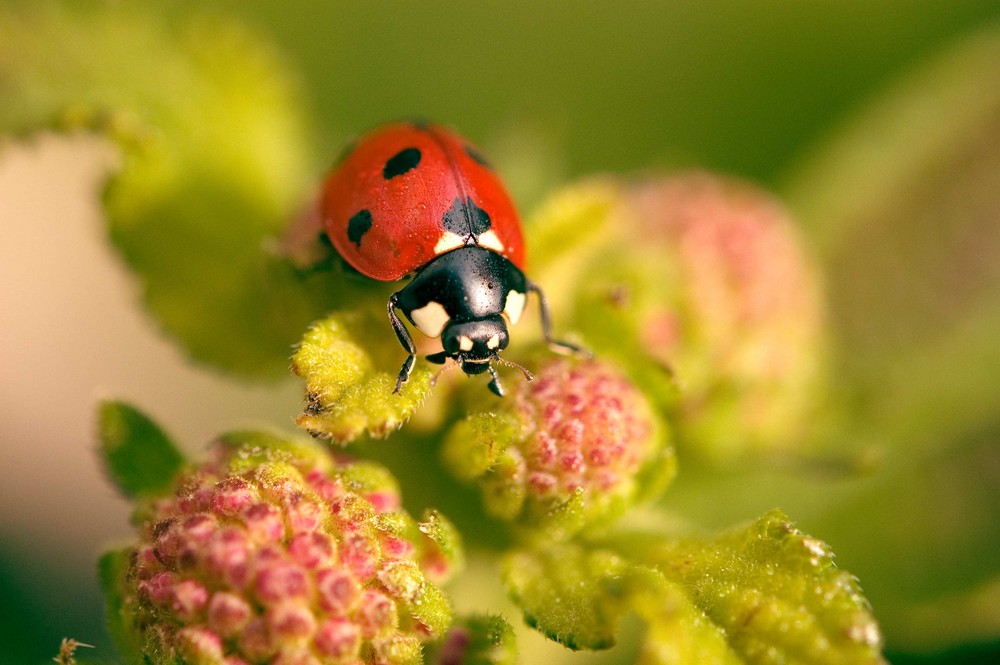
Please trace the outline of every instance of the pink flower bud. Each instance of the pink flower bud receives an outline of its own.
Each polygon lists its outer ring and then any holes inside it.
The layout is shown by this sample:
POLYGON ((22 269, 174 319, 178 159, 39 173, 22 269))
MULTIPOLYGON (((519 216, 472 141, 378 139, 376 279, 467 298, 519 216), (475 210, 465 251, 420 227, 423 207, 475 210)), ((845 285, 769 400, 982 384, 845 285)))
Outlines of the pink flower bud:
POLYGON ((238 477, 230 477, 221 481, 215 486, 211 502, 211 510, 221 516, 233 517, 245 511, 257 498, 257 494, 245 479, 238 477))
POLYGON ((177 582, 172 586, 170 597, 170 604, 175 616, 182 621, 187 622, 193 621, 201 616, 208 602, 209 593, 205 586, 196 580, 185 579, 177 582))
POLYGON ((268 609, 266 617, 269 633, 275 641, 284 644, 291 642, 301 642, 310 639, 316 627, 316 621, 310 607, 291 601, 286 601, 268 609))
POLYGON ((361 581, 368 581, 376 572, 380 555, 379 548, 374 539, 354 532, 345 536, 341 544, 341 562, 361 581))
POLYGON ((177 633, 176 642, 178 651, 183 657, 186 663, 193 665, 214 665, 221 662, 224 654, 222 640, 214 633, 206 628, 194 626, 180 629, 177 633))
POLYGON ((387 596, 381 592, 374 589, 364 589, 357 613, 357 621, 363 636, 370 639, 387 629, 395 627, 398 620, 395 603, 387 596))
POLYGON ((224 637, 232 636, 242 630, 253 615, 253 611, 249 604, 243 597, 231 592, 219 591, 212 595, 208 605, 208 626, 214 631, 224 637))
POLYGON ((315 569, 328 565, 332 562, 335 552, 335 546, 331 538, 323 533, 313 532, 309 533, 301 533, 293 537, 289 543, 288 550, 293 560, 305 568, 315 569))
POLYGON ((360 586, 354 577, 348 572, 342 569, 329 568, 318 571, 316 578, 316 583, 320 606, 325 610, 335 615, 345 615, 352 610, 360 598, 361 592, 360 586))
MULTIPOLYGON (((210 462, 180 477, 174 499, 152 499, 139 509, 140 537, 120 584, 126 589, 124 601, 140 608, 142 620, 133 624, 146 661, 152 665, 174 665, 181 660, 196 665, 357 665, 372 658, 390 665, 413 662, 420 652, 420 644, 444 633, 451 611, 440 594, 419 595, 421 620, 411 617, 411 606, 428 582, 417 558, 435 550, 422 532, 412 540, 385 525, 413 523, 409 516, 380 513, 358 489, 357 475, 347 484, 319 449, 310 455, 305 444, 279 453, 279 465, 256 445, 242 449, 220 444, 210 462), (422 622, 428 615, 437 618, 431 629, 422 622)), ((392 511, 394 493, 375 493, 380 509, 392 511)))
POLYGON ((290 562, 274 561, 257 567, 254 585, 256 597, 266 605, 277 603, 284 600, 306 597, 309 591, 309 582, 306 572, 300 567, 290 562))
POLYGON ((280 509, 276 506, 265 502, 259 502, 249 506, 242 514, 243 521, 250 539, 257 543, 269 543, 284 538, 285 526, 284 519, 280 509))
POLYGON ((623 376, 606 364, 597 361, 577 362, 554 360, 544 365, 533 383, 522 384, 516 395, 514 409, 523 424, 524 438, 517 442, 508 459, 523 464, 523 481, 519 472, 504 481, 495 475, 495 482, 524 483, 529 501, 541 501, 544 505, 567 500, 579 490, 588 506, 599 506, 615 496, 625 498, 634 491, 634 476, 659 448, 653 413, 641 393, 623 376))
POLYGON ((358 625, 344 618, 332 618, 324 621, 317 631, 314 639, 317 650, 322 654, 338 661, 357 653, 361 640, 361 630, 358 625))

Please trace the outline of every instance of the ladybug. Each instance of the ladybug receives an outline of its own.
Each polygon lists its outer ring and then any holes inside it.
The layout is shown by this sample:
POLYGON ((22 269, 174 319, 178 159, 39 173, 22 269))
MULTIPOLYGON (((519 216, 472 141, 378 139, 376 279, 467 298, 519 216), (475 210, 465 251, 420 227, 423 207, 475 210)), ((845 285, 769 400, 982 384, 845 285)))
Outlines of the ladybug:
POLYGON ((395 281, 412 274, 408 283, 389 298, 387 309, 392 328, 408 355, 399 372, 394 393, 408 380, 415 363, 416 347, 397 310, 425 336, 442 339, 443 350, 426 358, 437 365, 452 361, 469 376, 490 373, 489 390, 501 397, 504 392, 492 363, 498 362, 520 368, 530 381, 531 373, 498 355, 509 345, 508 326, 519 322, 529 293, 537 294, 545 340, 554 351, 576 353, 581 348, 552 338, 547 303, 540 288, 524 276, 525 248, 521 225, 509 195, 483 155, 461 136, 441 126, 419 122, 408 122, 386 125, 362 137, 348 151, 323 184, 321 218, 330 242, 348 264, 365 276, 381 281, 395 281))

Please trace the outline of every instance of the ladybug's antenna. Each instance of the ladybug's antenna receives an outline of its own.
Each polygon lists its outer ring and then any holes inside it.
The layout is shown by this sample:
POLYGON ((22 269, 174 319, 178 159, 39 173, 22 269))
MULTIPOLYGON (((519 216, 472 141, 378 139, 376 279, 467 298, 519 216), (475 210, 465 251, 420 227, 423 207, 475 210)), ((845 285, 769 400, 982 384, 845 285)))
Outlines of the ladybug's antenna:
POLYGON ((434 386, 437 382, 442 374, 451 369, 461 366, 461 363, 452 358, 449 357, 443 366, 435 373, 430 382, 430 386, 434 386))
POLYGON ((534 378, 531 372, 523 366, 496 355, 494 358, 500 363, 517 369, 522 372, 522 373, 526 381, 533 381, 534 378))

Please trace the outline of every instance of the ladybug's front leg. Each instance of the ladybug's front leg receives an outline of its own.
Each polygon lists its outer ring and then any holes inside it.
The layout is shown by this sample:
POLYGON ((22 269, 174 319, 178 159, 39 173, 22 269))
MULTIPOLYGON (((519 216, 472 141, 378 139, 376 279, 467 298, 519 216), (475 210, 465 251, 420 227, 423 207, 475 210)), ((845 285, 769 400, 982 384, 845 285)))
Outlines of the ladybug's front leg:
POLYGON ((579 346, 564 341, 553 339, 551 329, 551 322, 546 298, 543 292, 539 286, 531 281, 527 281, 527 290, 536 294, 538 298, 543 335, 546 342, 550 349, 555 352, 567 355, 577 355, 588 357, 592 355, 590 351, 579 346))
POLYGON ((490 365, 488 369, 491 376, 491 380, 488 385, 489 390, 499 397, 504 397, 505 392, 495 369, 490 365))
POLYGON ((396 308, 398 307, 399 291, 390 297, 387 308, 390 320, 397 337, 401 344, 409 353, 399 372, 393 393, 399 393, 401 387, 409 378, 415 364, 416 354, 416 349, 412 339, 407 329, 396 313, 396 308))

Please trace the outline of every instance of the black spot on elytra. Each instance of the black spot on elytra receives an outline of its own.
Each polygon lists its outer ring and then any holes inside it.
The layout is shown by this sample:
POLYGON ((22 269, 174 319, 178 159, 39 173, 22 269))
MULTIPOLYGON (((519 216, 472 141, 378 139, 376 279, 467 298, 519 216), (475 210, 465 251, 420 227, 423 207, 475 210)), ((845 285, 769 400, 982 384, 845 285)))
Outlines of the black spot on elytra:
POLYGON ((409 147, 402 150, 386 161, 383 170, 383 176, 387 180, 403 174, 409 171, 417 166, 421 160, 422 155, 419 149, 413 147, 409 147))
POLYGON ((467 155, 477 163, 487 168, 492 169, 491 163, 487 160, 485 156, 472 146, 466 145, 464 149, 467 155))
POLYGON ((348 229, 347 233, 349 241, 360 247, 363 236, 371 229, 373 221, 371 213, 368 209, 363 209, 351 217, 348 223, 348 229))
POLYGON ((446 231, 465 237, 471 236, 477 237, 491 228, 491 220, 487 212, 468 199, 463 202, 460 198, 456 198, 451 207, 443 216, 441 224, 446 231))

